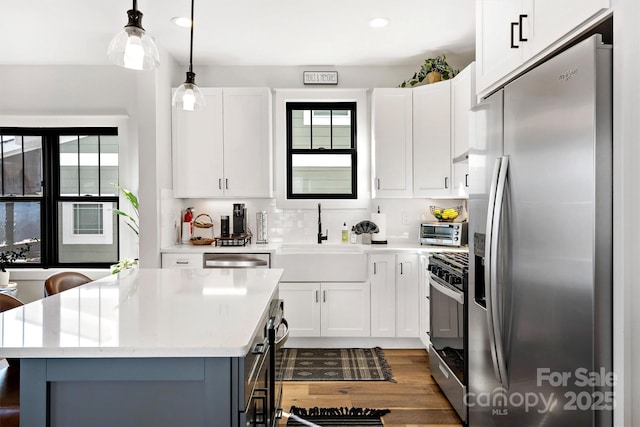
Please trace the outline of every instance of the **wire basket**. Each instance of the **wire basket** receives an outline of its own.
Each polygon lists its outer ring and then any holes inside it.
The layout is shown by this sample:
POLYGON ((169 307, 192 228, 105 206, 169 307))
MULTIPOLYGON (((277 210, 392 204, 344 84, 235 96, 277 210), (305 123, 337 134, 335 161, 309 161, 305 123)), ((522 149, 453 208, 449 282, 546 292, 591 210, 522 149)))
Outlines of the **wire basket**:
POLYGON ((461 206, 446 208, 441 208, 437 206, 430 206, 430 211, 433 216, 440 222, 452 222, 459 216, 463 209, 463 207, 461 206))
POLYGON ((189 242, 193 245, 212 245, 216 240, 213 238, 196 237, 192 237, 189 242))
POLYGON ((213 227, 213 222, 212 217, 207 214, 203 213, 198 215, 197 215, 193 221, 193 226, 197 227, 198 228, 209 228, 213 227), (208 222, 202 219, 198 219, 202 217, 204 218, 208 218, 208 222))
POLYGON ((214 236, 213 225, 213 220, 208 214, 202 213, 195 217, 192 224, 194 228, 192 238, 191 236, 190 243, 193 245, 210 245, 214 244, 216 240, 214 236), (202 229, 207 231, 196 233, 196 229, 202 229))

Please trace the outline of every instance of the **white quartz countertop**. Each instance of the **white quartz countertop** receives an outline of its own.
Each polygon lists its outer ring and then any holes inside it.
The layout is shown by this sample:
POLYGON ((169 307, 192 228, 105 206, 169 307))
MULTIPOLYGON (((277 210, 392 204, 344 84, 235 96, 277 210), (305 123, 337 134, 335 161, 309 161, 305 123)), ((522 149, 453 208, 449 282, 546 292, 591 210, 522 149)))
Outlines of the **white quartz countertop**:
POLYGON ((243 357, 249 350, 254 332, 264 326, 259 324, 272 299, 277 293, 282 270, 278 269, 131 269, 25 305, 0 314, 0 357, 17 358, 32 358, 159 357, 243 357))
POLYGON ((364 252, 402 252, 425 253, 450 251, 453 252, 468 252, 468 246, 458 247, 427 245, 422 245, 418 243, 399 243, 377 244, 356 244, 324 243, 320 245, 313 243, 283 243, 253 244, 254 243, 243 246, 223 246, 179 244, 171 246, 163 247, 160 252, 165 253, 183 254, 196 253, 269 253, 277 255, 282 247, 293 246, 302 247, 306 245, 311 246, 325 246, 338 248, 343 246, 347 248, 356 248, 360 249, 364 252))

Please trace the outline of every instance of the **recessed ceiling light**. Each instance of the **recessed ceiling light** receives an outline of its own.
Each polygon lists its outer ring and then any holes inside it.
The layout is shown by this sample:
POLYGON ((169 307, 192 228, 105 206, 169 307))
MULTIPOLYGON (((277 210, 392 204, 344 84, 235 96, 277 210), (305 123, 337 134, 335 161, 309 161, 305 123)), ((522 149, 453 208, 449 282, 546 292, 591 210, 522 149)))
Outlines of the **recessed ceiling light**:
POLYGON ((390 21, 388 18, 382 17, 376 17, 378 18, 373 18, 368 21, 369 26, 373 28, 381 28, 385 27, 389 25, 390 21))
POLYGON ((191 22, 190 18, 186 17, 174 17, 170 19, 174 24, 180 27, 186 28, 190 28, 191 24, 191 22))

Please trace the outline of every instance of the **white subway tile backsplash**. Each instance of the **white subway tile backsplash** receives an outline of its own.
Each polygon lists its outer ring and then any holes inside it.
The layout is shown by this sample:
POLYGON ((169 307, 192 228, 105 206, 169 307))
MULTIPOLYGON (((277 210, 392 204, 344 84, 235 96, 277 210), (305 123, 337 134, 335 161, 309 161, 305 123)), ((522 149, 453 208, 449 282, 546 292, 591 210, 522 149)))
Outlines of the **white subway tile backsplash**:
MULTIPOLYGON (((432 205, 444 207, 461 206, 465 207, 464 215, 466 216, 466 200, 460 199, 375 199, 371 201, 369 209, 322 209, 322 230, 323 234, 328 230, 328 243, 339 243, 341 239, 341 231, 345 221, 349 229, 362 220, 370 220, 372 212, 376 212, 379 205, 381 213, 386 213, 386 221, 387 241, 400 243, 404 242, 408 243, 417 242, 419 225, 422 222, 435 220, 428 209, 432 205)), ((268 238, 271 243, 316 243, 318 228, 318 216, 317 207, 310 209, 281 209, 277 208, 275 199, 223 200, 186 199, 181 201, 181 209, 194 205, 194 214, 207 213, 213 218, 215 236, 220 234, 220 215, 232 215, 232 203, 244 203, 247 209, 249 229, 256 230, 256 212, 267 211, 269 228, 268 238)), ((163 242, 164 245, 170 245, 176 242, 163 242)))

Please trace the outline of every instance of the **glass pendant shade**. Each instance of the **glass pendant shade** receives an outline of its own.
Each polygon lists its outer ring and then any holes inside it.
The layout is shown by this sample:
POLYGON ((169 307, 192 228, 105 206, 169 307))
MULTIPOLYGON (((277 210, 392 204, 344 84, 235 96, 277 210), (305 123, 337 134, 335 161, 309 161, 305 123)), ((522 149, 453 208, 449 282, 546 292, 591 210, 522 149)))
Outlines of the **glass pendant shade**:
POLYGON ((137 70, 146 70, 157 68, 160 64, 158 48, 152 38, 147 35, 141 24, 143 14, 137 10, 137 2, 134 0, 133 9, 127 11, 129 21, 122 31, 115 35, 111 41, 107 53, 109 61, 122 67, 137 70))
POLYGON ((195 83, 195 73, 191 72, 187 72, 187 77, 184 83, 178 87, 173 96, 172 103, 173 105, 181 108, 186 111, 192 111, 200 109, 206 104, 204 96, 201 91, 195 83))

